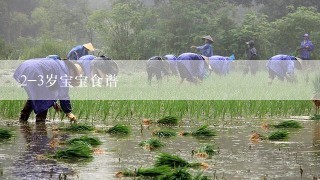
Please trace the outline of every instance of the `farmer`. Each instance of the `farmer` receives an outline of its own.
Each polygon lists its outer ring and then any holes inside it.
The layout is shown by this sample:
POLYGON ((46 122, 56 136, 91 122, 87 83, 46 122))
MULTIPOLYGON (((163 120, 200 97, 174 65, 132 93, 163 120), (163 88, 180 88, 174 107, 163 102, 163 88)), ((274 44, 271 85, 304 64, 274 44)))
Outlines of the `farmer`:
POLYGON ((281 55, 277 55, 270 58, 267 64, 268 71, 269 73, 269 77, 268 84, 271 85, 273 80, 276 76, 282 81, 286 78, 288 82, 293 82, 294 80, 294 69, 297 68, 298 70, 302 70, 301 59, 298 58, 293 56, 288 55, 284 55, 280 54, 281 55))
POLYGON ((84 71, 84 75, 90 78, 91 76, 91 61, 95 59, 96 58, 97 58, 96 56, 92 55, 87 55, 80 57, 77 61, 77 63, 81 65, 81 66, 84 71))
POLYGON ((248 48, 247 53, 247 59, 245 63, 244 75, 248 74, 249 72, 250 71, 252 75, 255 75, 258 70, 259 66, 258 65, 258 61, 255 60, 258 60, 258 56, 256 48, 253 46, 255 45, 253 40, 249 40, 251 41, 246 42, 248 48))
POLYGON ((300 48, 296 49, 299 51, 300 51, 300 58, 303 60, 310 60, 311 58, 311 52, 313 51, 314 47, 314 46, 309 38, 309 34, 304 34, 303 39, 303 40, 300 44, 300 48))
POLYGON ((89 54, 89 51, 93 51, 95 50, 92 44, 93 43, 86 43, 88 44, 79 45, 75 47, 68 53, 67 58, 69 60, 77 60, 81 57, 89 54))
POLYGON ((232 62, 235 58, 233 54, 232 56, 228 57, 220 56, 213 56, 209 57, 209 63, 212 68, 212 71, 209 72, 211 73, 213 71, 217 74, 221 76, 221 75, 225 75, 229 73, 230 66, 231 60, 232 62))
POLYGON ((98 76, 101 78, 103 78, 107 76, 112 76, 112 78, 115 78, 119 73, 119 68, 117 63, 110 58, 106 56, 102 55, 102 56, 96 58, 92 60, 90 64, 91 72, 91 76, 97 75, 98 76))
POLYGON ((169 55, 165 55, 163 58, 163 59, 168 61, 170 66, 170 69, 173 75, 177 76, 178 75, 177 62, 177 58, 176 56, 172 54, 167 54, 169 55))
POLYGON ((170 65, 168 61, 164 60, 159 56, 153 56, 147 61, 146 65, 146 69, 148 76, 148 84, 151 85, 151 81, 153 76, 155 75, 158 82, 161 82, 163 75, 169 75, 170 73, 170 65))
POLYGON ((192 46, 190 47, 198 50, 202 53, 200 54, 207 57, 209 57, 213 56, 213 49, 212 45, 213 41, 212 37, 210 35, 202 37, 203 40, 204 38, 205 44, 201 46, 196 47, 198 46, 192 46))
POLYGON ((61 60, 60 56, 58 55, 49 55, 45 58, 49 58, 55 60, 61 60))
POLYGON ((63 61, 44 58, 40 58, 38 59, 34 59, 28 60, 22 63, 16 70, 13 76, 16 80, 18 82, 23 86, 29 97, 21 112, 20 117, 20 122, 27 122, 32 111, 34 111, 36 115, 36 122, 45 122, 47 116, 47 112, 50 107, 54 107, 56 110, 60 110, 61 105, 62 112, 63 111, 71 122, 75 122, 77 118, 73 115, 69 95, 69 86, 78 86, 79 84, 75 78, 75 77, 79 76, 82 70, 80 66, 72 63, 71 61, 65 60, 63 61), (59 99, 61 104, 59 105, 55 102, 59 99))
POLYGON ((181 79, 180 84, 182 84, 185 79, 190 82, 196 84, 201 81, 203 80, 206 75, 207 69, 211 69, 208 63, 208 58, 204 56, 198 55, 200 54, 190 53, 183 53, 177 58, 178 64, 178 68, 181 79))

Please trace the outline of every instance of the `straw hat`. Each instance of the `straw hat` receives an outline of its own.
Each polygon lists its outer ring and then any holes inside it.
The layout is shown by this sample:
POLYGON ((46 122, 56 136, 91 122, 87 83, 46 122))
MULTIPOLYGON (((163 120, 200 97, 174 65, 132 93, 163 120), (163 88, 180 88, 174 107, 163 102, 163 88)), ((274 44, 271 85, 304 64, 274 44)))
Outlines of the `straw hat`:
POLYGON ((71 62, 70 60, 64 60, 65 63, 68 68, 69 72, 69 75, 72 76, 71 83, 72 86, 79 86, 80 82, 79 81, 75 79, 75 77, 80 76, 82 73, 83 75, 83 70, 81 66, 79 64, 71 62))
POLYGON ((84 47, 90 51, 94 51, 95 50, 92 44, 93 43, 86 43, 88 44, 83 44, 84 47))
POLYGON ((208 40, 212 42, 214 42, 213 38, 209 35, 207 36, 202 37, 202 39, 204 39, 208 40))

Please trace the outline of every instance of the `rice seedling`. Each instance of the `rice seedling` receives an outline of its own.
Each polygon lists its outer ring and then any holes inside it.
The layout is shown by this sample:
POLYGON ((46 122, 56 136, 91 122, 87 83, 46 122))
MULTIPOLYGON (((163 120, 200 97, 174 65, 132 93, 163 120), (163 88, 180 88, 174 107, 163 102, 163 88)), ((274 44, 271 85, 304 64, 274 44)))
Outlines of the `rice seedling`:
POLYGON ((190 168, 203 167, 208 165, 204 163, 190 163, 187 161, 178 156, 169 154, 167 153, 162 153, 156 156, 155 166, 157 167, 160 166, 168 166, 172 168, 175 168, 192 167, 190 168))
POLYGON ((82 136, 78 138, 74 138, 67 141, 67 144, 74 144, 76 142, 80 141, 90 144, 92 146, 96 146, 101 145, 101 141, 97 138, 85 136, 82 136))
POLYGON ((112 135, 128 135, 131 131, 129 127, 123 124, 118 124, 114 126, 107 130, 106 133, 108 133, 112 135))
POLYGON ((178 121, 179 122, 177 117, 171 116, 167 116, 163 118, 162 118, 156 122, 159 124, 166 125, 170 125, 174 126, 178 125, 178 121))
POLYGON ((188 172, 186 168, 177 168, 179 169, 175 169, 168 174, 165 175, 159 178, 161 180, 191 180, 193 179, 191 174, 188 172))
POLYGON ((84 124, 71 124, 71 125, 67 127, 63 127, 59 128, 61 130, 73 132, 84 132, 93 131, 95 128, 92 126, 91 126, 84 124))
POLYGON ((147 140, 142 142, 138 145, 145 147, 144 148, 149 150, 153 150, 157 148, 163 147, 165 145, 158 139, 149 139, 147 140))
POLYGON ((176 136, 177 134, 175 131, 171 130, 157 130, 152 133, 154 137, 155 136, 156 136, 160 138, 168 138, 176 136))
POLYGON ((216 132, 214 130, 210 129, 209 128, 207 125, 205 125, 201 127, 195 131, 192 132, 191 135, 197 137, 209 137, 216 136, 216 132))
POLYGON ((275 132, 274 132, 270 135, 268 137, 269 140, 284 140, 288 138, 289 133, 286 131, 277 131, 275 132))
POLYGON ((13 135, 13 132, 7 129, 0 128, 0 140, 10 139, 13 135))
POLYGON ((93 157, 92 155, 93 153, 92 149, 90 145, 84 142, 80 141, 77 141, 66 147, 65 149, 57 150, 56 154, 53 157, 57 159, 61 159, 78 160, 82 160, 89 159, 93 157))
POLYGON ((289 121, 284 121, 276 125, 273 125, 273 127, 278 128, 302 128, 301 124, 299 122, 292 120, 287 120, 289 121))
POLYGON ((207 158, 212 156, 217 153, 215 152, 214 148, 214 145, 210 144, 204 144, 195 151, 193 149, 192 154, 193 155, 197 156, 195 157, 203 158, 207 158))
POLYGON ((118 172, 116 174, 117 177, 156 177, 161 176, 167 174, 171 172, 171 168, 167 166, 160 166, 160 167, 142 168, 137 169, 139 170, 131 171, 127 170, 118 172))

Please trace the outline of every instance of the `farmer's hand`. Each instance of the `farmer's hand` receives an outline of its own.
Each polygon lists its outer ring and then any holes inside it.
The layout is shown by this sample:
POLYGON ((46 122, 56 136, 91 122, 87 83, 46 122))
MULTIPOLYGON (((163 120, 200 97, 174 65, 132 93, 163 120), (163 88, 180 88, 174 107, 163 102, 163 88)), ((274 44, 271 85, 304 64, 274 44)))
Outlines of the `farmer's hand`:
POLYGON ((196 46, 191 46, 191 48, 196 48, 196 46))
POLYGON ((70 122, 76 122, 76 117, 73 113, 69 112, 71 113, 68 113, 65 115, 69 118, 70 122))
POLYGON ((55 111, 60 112, 61 110, 61 108, 59 104, 55 103, 54 102, 53 109, 54 107, 55 111))

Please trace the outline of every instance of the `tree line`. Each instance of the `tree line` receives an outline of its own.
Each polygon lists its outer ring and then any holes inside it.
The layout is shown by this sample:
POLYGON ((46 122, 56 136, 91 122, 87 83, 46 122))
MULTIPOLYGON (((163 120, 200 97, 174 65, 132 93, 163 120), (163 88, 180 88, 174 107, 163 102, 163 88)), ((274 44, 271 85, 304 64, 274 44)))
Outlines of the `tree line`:
POLYGON ((58 54, 64 58, 71 48, 76 45, 91 42, 106 55, 114 59, 147 59, 154 55, 179 54, 192 51, 189 46, 202 44, 201 36, 210 35, 216 40, 213 44, 214 54, 227 56, 234 53, 237 59, 245 59, 246 47, 245 43, 251 39, 255 41, 259 56, 263 59, 267 59, 273 55, 282 53, 286 54, 297 55, 296 49, 302 39, 302 34, 309 33, 316 48, 313 54, 313 59, 320 58, 318 46, 320 39, 320 30, 318 26, 320 22, 320 3, 316 0, 270 0, 266 1, 262 0, 201 0, 197 1, 189 0, 149 0, 153 3, 146 3, 140 0, 111 0, 103 4, 99 1, 71 0, 0 0, 0 59, 27 59, 37 57, 43 57, 49 54, 58 54), (97 9, 88 3, 101 3, 97 9))

